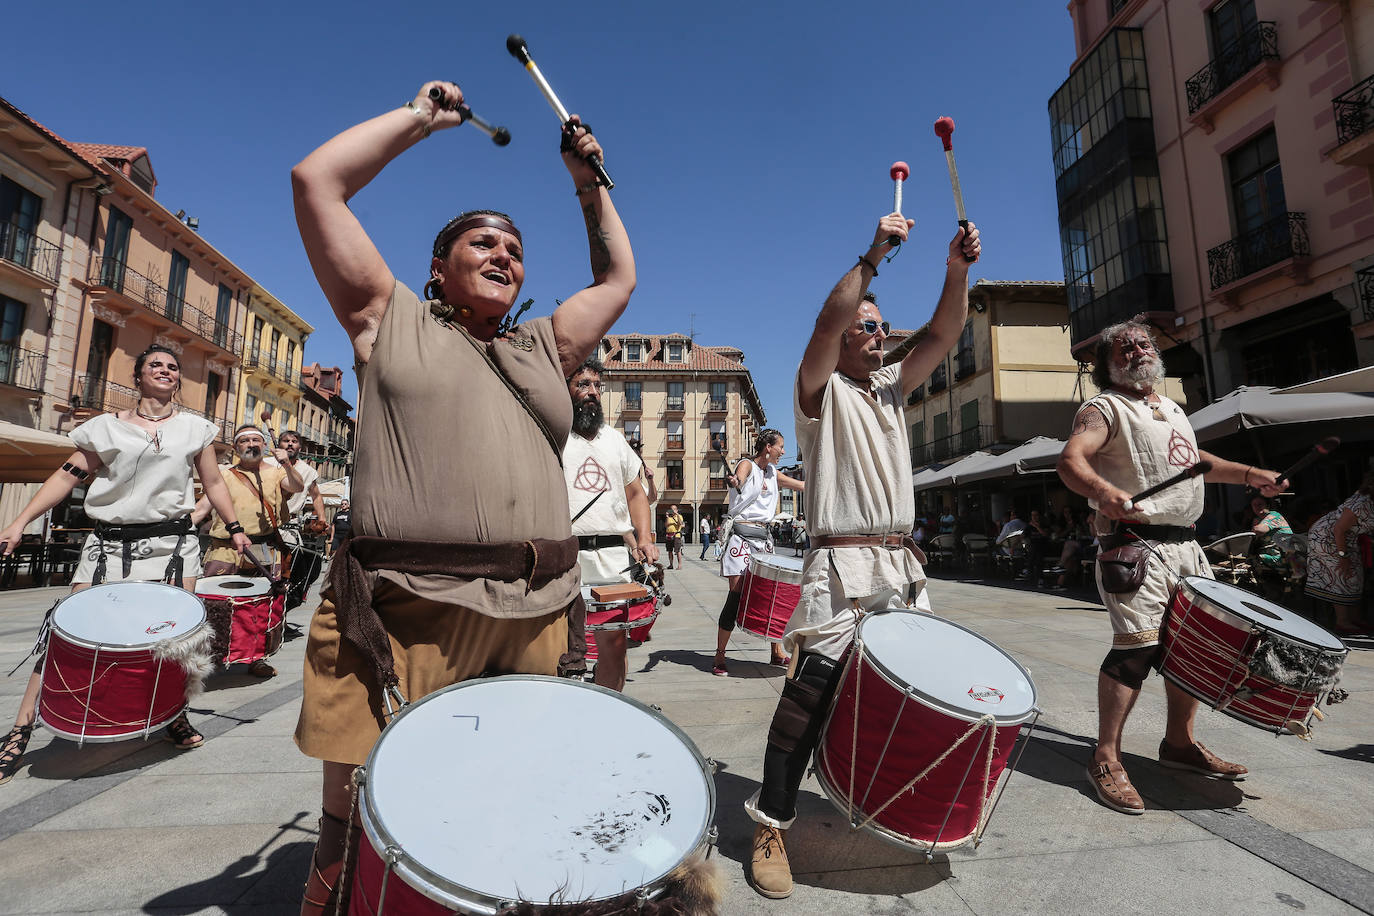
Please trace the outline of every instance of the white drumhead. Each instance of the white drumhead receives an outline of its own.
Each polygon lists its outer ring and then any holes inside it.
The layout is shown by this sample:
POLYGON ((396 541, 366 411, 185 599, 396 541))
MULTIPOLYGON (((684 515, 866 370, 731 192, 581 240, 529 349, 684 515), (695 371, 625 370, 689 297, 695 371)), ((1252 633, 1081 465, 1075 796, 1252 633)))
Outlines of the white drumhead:
POLYGON ((751 555, 751 567, 756 573, 772 579, 800 582, 805 558, 758 552, 751 555), (773 573, 774 569, 782 574, 773 573))
POLYGON ((1232 614, 1268 630, 1326 649, 1343 652, 1346 648, 1340 639, 1315 623, 1275 603, 1246 590, 1208 577, 1190 576, 1181 580, 1193 591, 1232 614))
POLYGON ((202 578, 196 584, 196 594, 205 597, 224 598, 247 597, 256 597, 269 594, 271 590, 270 580, 263 578, 252 578, 241 576, 227 575, 202 578))
POLYGON ((160 583, 118 582, 94 586, 74 594, 63 600, 54 611, 52 623, 62 634, 85 644, 127 648, 153 645, 162 641, 186 635, 205 621, 205 612, 201 600, 183 589, 160 583))
POLYGON ((867 653, 893 681, 913 687, 915 693, 964 718, 993 714, 1000 724, 1014 724, 1029 719, 1034 711, 1036 694, 1028 672, 1007 653, 974 631, 942 618, 923 613, 896 611, 871 614, 863 619, 857 631, 867 653))
POLYGON ((387 843, 402 847, 406 856, 400 867, 445 894, 464 899, 545 901, 563 892, 568 900, 600 899, 653 884, 700 846, 714 816, 714 784, 692 741, 663 716, 620 694, 595 686, 550 677, 512 676, 471 681, 443 689, 404 709, 383 732, 367 761, 366 812, 387 843))

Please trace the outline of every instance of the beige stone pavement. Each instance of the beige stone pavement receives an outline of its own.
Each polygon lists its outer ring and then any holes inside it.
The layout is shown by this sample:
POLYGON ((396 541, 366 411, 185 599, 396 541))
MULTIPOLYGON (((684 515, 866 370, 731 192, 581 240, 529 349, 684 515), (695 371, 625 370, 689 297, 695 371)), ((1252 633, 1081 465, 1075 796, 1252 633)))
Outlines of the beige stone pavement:
MULTIPOLYGON (((1082 778, 1096 728, 1095 674, 1107 641, 1106 615, 1089 594, 1039 592, 1005 583, 936 578, 930 586, 936 612, 983 633, 1031 669, 1044 715, 980 847, 934 858, 854 832, 808 776, 789 845, 798 888, 788 901, 765 901, 744 880, 752 825, 740 804, 758 786, 768 723, 783 683, 762 642, 737 633, 731 645, 731 677, 712 677, 710 659, 724 584, 689 544, 687 569, 668 572, 672 600, 647 644, 631 650, 628 695, 657 706, 717 762, 719 863, 725 884, 724 913, 1288 913, 1374 912, 1374 651, 1355 650, 1344 668, 1348 702, 1332 708, 1311 743, 1277 737, 1204 709, 1198 736, 1222 756, 1249 764, 1251 778, 1232 785, 1163 769, 1153 759, 1164 722, 1160 679, 1152 677, 1126 730, 1126 764, 1148 803, 1146 815, 1128 818, 1100 806, 1082 778)), ((37 732, 24 770, 0 791, 0 913, 295 913, 318 817, 319 767, 297 751, 291 739, 299 702, 303 639, 296 639, 274 659, 283 674, 266 682, 238 674, 218 675, 193 707, 192 718, 208 737, 205 748, 184 754, 155 739, 84 747, 37 732)), ((0 592, 0 666, 14 668, 28 650, 43 612, 65 589, 0 592)), ((24 683, 23 671, 0 682, 0 716, 12 716, 24 683)))

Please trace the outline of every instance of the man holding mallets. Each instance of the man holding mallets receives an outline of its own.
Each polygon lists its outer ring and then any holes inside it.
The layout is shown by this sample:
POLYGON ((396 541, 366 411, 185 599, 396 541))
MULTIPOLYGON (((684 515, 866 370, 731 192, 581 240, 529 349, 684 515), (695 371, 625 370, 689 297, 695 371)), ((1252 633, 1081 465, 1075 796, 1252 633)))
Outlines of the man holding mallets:
MULTIPOLYGON (((1113 626, 1113 642, 1099 673, 1099 736, 1087 777, 1103 805, 1126 814, 1143 814, 1144 804, 1120 762, 1122 730, 1149 670, 1158 663, 1160 629, 1175 580, 1188 575, 1212 577, 1210 568, 1192 526, 1203 511, 1205 481, 1257 486, 1267 498, 1281 493, 1284 475, 1221 459, 1199 450, 1191 427, 1180 406, 1158 391, 1164 377, 1164 367, 1149 325, 1134 319, 1102 330, 1095 348, 1093 380, 1101 392, 1081 405, 1058 463, 1059 475, 1071 490, 1086 497, 1097 512, 1093 525, 1102 545, 1097 566, 1098 589, 1113 626), (1146 542, 1149 546, 1142 556, 1143 578, 1118 580, 1111 572, 1121 564, 1101 562, 1114 548, 1146 542)), ((1247 767, 1220 759, 1193 738, 1193 724, 1199 702, 1173 683, 1166 680, 1167 722, 1158 757, 1164 766, 1231 780, 1244 779, 1247 767)))
POLYGON ((881 257, 907 238, 912 222, 897 212, 881 217, 871 243, 834 287, 822 307, 797 374, 794 407, 797 439, 807 472, 808 524, 811 546, 803 566, 802 598, 783 638, 794 659, 768 734, 762 787, 745 805, 756 823, 751 864, 752 885, 766 898, 790 896, 793 878, 782 838, 795 818, 798 791, 842 670, 840 660, 852 642, 861 614, 882 609, 913 607, 929 611, 924 572, 910 536, 915 517, 909 449, 902 408, 909 394, 928 377, 960 335, 967 316, 968 270, 981 251, 977 229, 960 227, 949 246, 944 285, 927 334, 898 365, 883 367, 883 344, 889 328, 868 288, 881 257))

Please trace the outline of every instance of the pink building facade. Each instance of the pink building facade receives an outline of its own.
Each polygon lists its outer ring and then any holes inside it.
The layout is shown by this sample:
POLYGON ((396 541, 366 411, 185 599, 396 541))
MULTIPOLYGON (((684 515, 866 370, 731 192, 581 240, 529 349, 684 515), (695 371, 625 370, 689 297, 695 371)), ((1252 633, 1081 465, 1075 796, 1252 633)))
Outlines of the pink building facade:
POLYGON ((1358 0, 1073 0, 1069 4, 1078 55, 1064 84, 1050 97, 1049 106, 1073 353, 1088 360, 1097 334, 1109 324, 1144 312, 1159 330, 1170 375, 1182 376, 1193 403, 1205 403, 1241 385, 1287 385, 1370 364, 1374 350, 1374 3, 1358 0))

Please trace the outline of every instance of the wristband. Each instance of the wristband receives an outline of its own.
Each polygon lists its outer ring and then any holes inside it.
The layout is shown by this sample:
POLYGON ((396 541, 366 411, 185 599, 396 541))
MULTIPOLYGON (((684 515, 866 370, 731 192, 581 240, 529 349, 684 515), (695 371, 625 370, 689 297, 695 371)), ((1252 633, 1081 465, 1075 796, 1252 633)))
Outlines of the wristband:
POLYGON ((61 470, 65 471, 73 476, 79 481, 84 481, 90 477, 90 473, 82 469, 69 462, 62 464, 61 470))
POLYGON ((580 196, 585 193, 596 191, 602 186, 598 178, 592 181, 580 186, 575 189, 575 196, 580 196))
POLYGON ((864 255, 860 255, 857 261, 861 264, 869 267, 873 272, 874 279, 878 276, 878 269, 873 263, 868 261, 864 255))
POLYGON ((226 524, 226 530, 231 536, 237 534, 244 534, 244 529, 241 523, 237 521, 226 524))

